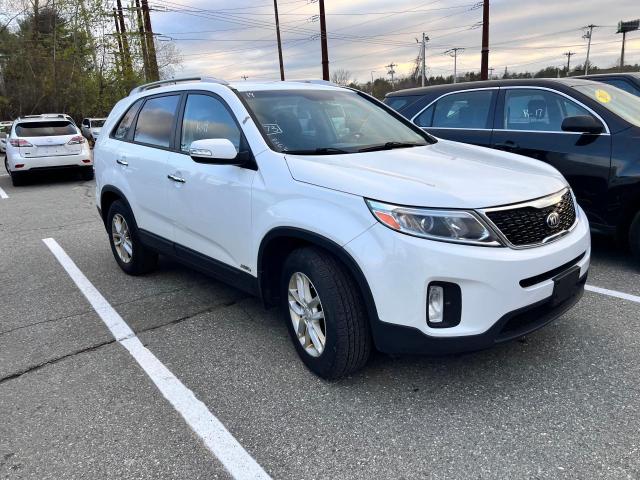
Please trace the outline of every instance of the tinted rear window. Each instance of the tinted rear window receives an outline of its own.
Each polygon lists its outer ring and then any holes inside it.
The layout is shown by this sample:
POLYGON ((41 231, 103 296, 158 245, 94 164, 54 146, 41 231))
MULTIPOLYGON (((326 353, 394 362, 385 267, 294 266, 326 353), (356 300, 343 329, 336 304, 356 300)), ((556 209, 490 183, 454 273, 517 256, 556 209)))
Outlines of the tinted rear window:
POLYGON ((74 125, 67 121, 45 121, 41 122, 33 122, 18 124, 15 129, 17 137, 33 137, 54 136, 73 135, 77 133, 76 128, 74 125))
POLYGON ((144 105, 138 117, 134 133, 134 141, 151 145, 166 147, 170 146, 173 129, 175 115, 180 97, 179 95, 149 98, 144 105))

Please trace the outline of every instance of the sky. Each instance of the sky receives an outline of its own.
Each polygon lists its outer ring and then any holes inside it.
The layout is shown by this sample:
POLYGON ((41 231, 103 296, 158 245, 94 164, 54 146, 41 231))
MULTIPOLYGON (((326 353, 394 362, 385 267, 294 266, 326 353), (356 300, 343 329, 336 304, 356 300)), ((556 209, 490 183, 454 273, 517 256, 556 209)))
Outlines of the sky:
MULTIPOLYGON (((458 72, 479 71, 480 63, 482 9, 475 0, 325 0, 330 70, 342 69, 350 72, 352 78, 361 82, 380 77, 389 78, 387 65, 394 63, 397 76, 412 73, 419 50, 418 40, 424 31, 428 37, 426 59, 428 75, 452 75, 454 59, 445 52, 453 47, 464 48, 458 55, 458 72)), ((622 35, 615 33, 619 20, 632 20, 640 17, 639 0, 589 0, 573 1, 551 0, 491 0, 489 65, 496 76, 505 71, 533 71, 545 67, 566 65, 565 51, 575 52, 571 59, 572 65, 584 64, 588 42, 583 38, 585 25, 594 24, 590 58, 591 64, 609 68, 619 61, 622 35)), ((235 81, 245 76, 253 80, 279 78, 279 74, 273 0, 151 0, 154 32, 173 40, 181 53, 182 65, 175 75, 208 75, 235 81)), ((318 13, 318 0, 278 0, 286 78, 322 78, 318 13)), ((625 63, 640 63, 640 32, 627 33, 625 63)))

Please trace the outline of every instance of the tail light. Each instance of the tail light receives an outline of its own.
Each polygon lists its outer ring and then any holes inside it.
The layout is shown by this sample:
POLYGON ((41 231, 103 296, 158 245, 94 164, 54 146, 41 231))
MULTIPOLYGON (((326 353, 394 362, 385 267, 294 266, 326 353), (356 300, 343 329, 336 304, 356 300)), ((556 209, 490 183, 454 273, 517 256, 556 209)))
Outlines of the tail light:
POLYGON ((15 147, 32 147, 33 145, 27 141, 23 139, 10 139, 10 144, 15 147))
POLYGON ((82 144, 86 142, 85 138, 82 136, 73 136, 68 143, 70 145, 82 144))

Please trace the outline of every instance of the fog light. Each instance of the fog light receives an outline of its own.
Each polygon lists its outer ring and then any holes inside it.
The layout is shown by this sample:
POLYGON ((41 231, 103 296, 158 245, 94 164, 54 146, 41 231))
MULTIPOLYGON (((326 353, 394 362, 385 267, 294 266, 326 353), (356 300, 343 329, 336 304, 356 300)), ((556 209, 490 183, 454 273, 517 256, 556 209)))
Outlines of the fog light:
POLYGON ((444 309, 444 290, 442 286, 430 286, 428 290, 428 321, 431 323, 439 324, 443 322, 444 316, 443 317, 444 309))

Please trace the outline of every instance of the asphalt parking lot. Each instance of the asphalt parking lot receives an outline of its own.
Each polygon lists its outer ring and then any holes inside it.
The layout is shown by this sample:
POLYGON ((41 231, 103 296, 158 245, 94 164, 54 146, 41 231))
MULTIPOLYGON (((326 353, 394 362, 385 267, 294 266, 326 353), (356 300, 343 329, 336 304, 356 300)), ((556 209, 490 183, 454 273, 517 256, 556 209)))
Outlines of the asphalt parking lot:
POLYGON ((258 300, 163 258, 157 271, 145 277, 128 277, 116 265, 94 203, 94 183, 68 179, 45 179, 25 187, 13 188, 8 175, 0 178, 0 237, 0 479, 149 478, 229 478, 228 471, 150 379, 148 375, 114 336, 42 239, 53 238, 145 346, 199 399, 271 478, 612 478, 640 478, 640 268, 606 240, 595 239, 589 285, 628 294, 628 299, 587 291, 578 306, 559 320, 523 340, 478 353, 435 358, 375 356, 366 369, 339 382, 327 383, 309 373, 298 359, 277 312, 264 310, 258 300))

